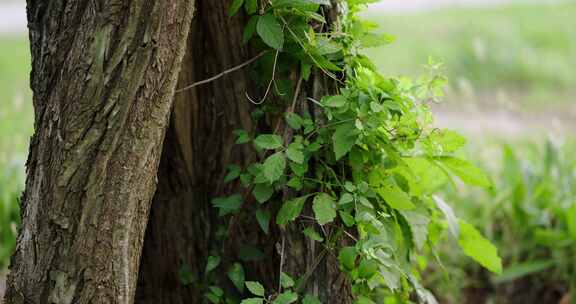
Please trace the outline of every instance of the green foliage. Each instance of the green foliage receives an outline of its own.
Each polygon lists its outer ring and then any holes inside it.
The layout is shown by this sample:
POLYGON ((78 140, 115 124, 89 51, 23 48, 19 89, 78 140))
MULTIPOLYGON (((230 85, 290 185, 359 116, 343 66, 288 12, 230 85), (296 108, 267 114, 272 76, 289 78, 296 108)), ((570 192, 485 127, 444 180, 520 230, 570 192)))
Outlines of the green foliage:
MULTIPOLYGON (((250 197, 233 196, 215 199, 213 203, 222 216, 241 213, 253 213, 264 233, 269 233, 271 218, 283 230, 301 217, 315 221, 302 230, 303 235, 338 255, 341 269, 352 282, 352 291, 358 303, 369 303, 383 295, 392 295, 406 302, 413 294, 423 303, 435 303, 434 297, 419 282, 417 258, 434 249, 432 238, 437 229, 451 229, 465 253, 489 269, 499 273, 501 266, 495 248, 470 225, 455 218, 449 206, 435 203, 431 195, 455 176, 466 183, 484 187, 491 185, 488 177, 472 164, 455 156, 455 152, 464 146, 466 140, 454 131, 434 129, 430 111, 425 101, 442 95, 443 76, 433 72, 415 83, 407 79, 385 78, 377 72, 370 60, 359 53, 362 47, 387 44, 394 40, 390 36, 375 33, 373 24, 361 20, 355 15, 363 5, 373 1, 347 0, 348 12, 328 27, 321 6, 330 5, 329 1, 307 0, 273 0, 254 3, 233 2, 230 12, 237 12, 242 4, 251 18, 245 29, 244 38, 256 48, 269 52, 257 62, 255 82, 272 89, 273 100, 265 100, 254 119, 271 126, 269 134, 254 134, 253 145, 259 159, 244 168, 231 166, 225 181, 230 182, 239 178, 250 197), (329 95, 316 100, 312 98, 298 98, 300 85, 293 84, 295 71, 299 79, 295 82, 307 85, 313 76, 331 78, 338 87, 329 95), (307 112, 297 105, 303 101, 318 108, 313 113, 307 112), (341 249, 343 237, 351 245, 341 249)), ((236 262, 228 272, 229 279, 241 294, 245 284, 251 294, 243 303, 293 303, 301 299, 306 303, 319 303, 313 296, 298 294, 307 283, 307 275, 294 280, 285 272, 278 273, 280 289, 265 297, 263 286, 256 282, 245 282, 244 269, 236 262)), ((238 145, 249 143, 251 138, 246 131, 236 131, 238 145)))
MULTIPOLYGON (((463 216, 498 247, 504 266, 501 274, 493 275, 490 280, 486 280, 486 274, 476 265, 453 254, 453 248, 440 244, 437 248, 438 254, 444 261, 444 265, 453 278, 447 282, 441 273, 428 277, 427 285, 434 286, 438 294, 450 295, 446 302, 463 302, 464 290, 473 286, 491 291, 487 296, 493 302, 506 302, 513 298, 525 297, 552 300, 553 290, 575 293, 576 271, 576 235, 573 230, 576 219, 576 143, 572 140, 564 141, 556 139, 540 143, 534 140, 516 142, 512 144, 495 143, 491 142, 472 147, 473 154, 489 168, 497 191, 462 188, 445 190, 445 197, 457 206, 455 211, 463 216), (502 157, 495 157, 495 153, 501 152, 502 157)), ((482 252, 484 256, 474 257, 483 265, 494 270, 489 264, 498 261, 494 255, 492 245, 475 241, 472 247, 461 243, 467 256, 482 252)), ((460 224, 460 234, 463 238, 470 226, 460 224)), ((480 237, 475 231, 469 237, 480 237)))

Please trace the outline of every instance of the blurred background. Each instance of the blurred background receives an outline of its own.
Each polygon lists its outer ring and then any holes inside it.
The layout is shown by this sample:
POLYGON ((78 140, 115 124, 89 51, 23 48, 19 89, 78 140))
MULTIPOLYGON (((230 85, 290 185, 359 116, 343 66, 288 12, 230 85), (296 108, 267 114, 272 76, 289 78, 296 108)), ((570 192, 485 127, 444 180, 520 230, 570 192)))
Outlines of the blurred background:
MULTIPOLYGON (((576 288, 576 84, 576 1, 450 0, 383 0, 370 6, 363 16, 380 26, 381 31, 398 37, 394 43, 384 47, 365 50, 384 75, 418 77, 431 68, 442 70, 449 80, 444 101, 433 105, 438 125, 464 133, 470 138, 466 157, 486 169, 495 184, 492 190, 480 190, 457 186, 445 189, 442 195, 460 216, 475 224, 499 249, 505 264, 504 274, 497 276, 490 274, 464 257, 448 239, 438 251, 422 255, 421 266, 427 269, 424 281, 442 303, 570 303, 570 290, 576 288), (434 262, 437 256, 443 263, 434 262)), ((18 0, 0 0, 0 295, 3 290, 3 279, 19 222, 18 202, 24 183, 24 167, 29 139, 33 130, 33 114, 29 84, 30 59, 26 31, 25 3, 18 0)))

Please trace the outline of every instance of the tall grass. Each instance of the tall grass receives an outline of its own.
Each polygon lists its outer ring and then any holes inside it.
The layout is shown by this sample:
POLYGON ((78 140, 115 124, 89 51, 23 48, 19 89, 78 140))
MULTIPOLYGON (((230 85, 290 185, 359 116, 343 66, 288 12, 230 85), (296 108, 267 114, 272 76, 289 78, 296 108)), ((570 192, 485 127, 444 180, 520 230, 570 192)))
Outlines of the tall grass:
POLYGON ((28 86, 28 76, 30 63, 28 45, 25 37, 19 38, 0 38, 0 272, 8 266, 8 261, 15 244, 16 230, 19 220, 19 212, 18 199, 23 188, 24 180, 24 166, 29 138, 32 132, 33 126, 32 117, 33 113, 28 86))
POLYGON ((452 248, 446 247, 438 253, 446 259, 445 267, 449 268, 453 278, 429 276, 429 284, 434 286, 439 294, 447 295, 446 303, 462 303, 470 301, 470 297, 482 297, 495 303, 523 303, 556 303, 571 290, 574 296, 576 288, 576 140, 558 141, 548 140, 544 144, 536 142, 502 143, 475 148, 471 156, 484 163, 494 181, 494 187, 491 191, 472 190, 468 188, 448 189, 445 195, 461 216, 468 219, 496 244, 505 263, 505 272, 499 276, 492 276, 473 264, 455 255, 452 248))

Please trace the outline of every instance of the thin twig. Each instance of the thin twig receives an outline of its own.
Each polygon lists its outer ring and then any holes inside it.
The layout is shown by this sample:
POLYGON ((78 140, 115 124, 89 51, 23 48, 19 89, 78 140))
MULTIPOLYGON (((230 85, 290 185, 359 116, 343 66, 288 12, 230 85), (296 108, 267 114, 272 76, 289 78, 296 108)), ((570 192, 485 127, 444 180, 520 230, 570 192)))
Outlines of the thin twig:
POLYGON ((176 90, 176 93, 178 93, 195 87, 201 85, 214 81, 228 74, 243 68, 247 66, 255 61, 270 51, 263 51, 254 57, 241 64, 226 70, 212 77, 199 81, 180 89, 176 90))
POLYGON ((277 65, 277 61, 279 53, 278 49, 276 52, 276 53, 273 66, 272 75, 271 79, 269 83, 265 93, 261 100, 260 100, 257 102, 252 99, 248 94, 248 92, 245 93, 246 96, 248 100, 254 104, 258 105, 263 103, 266 99, 268 95, 272 85, 274 82, 275 78, 275 74, 277 65))
POLYGON ((279 279, 278 292, 280 293, 282 289, 282 279, 281 281, 283 270, 284 259, 285 249, 285 235, 286 234, 282 233, 282 239, 281 252, 281 256, 279 274, 279 279))

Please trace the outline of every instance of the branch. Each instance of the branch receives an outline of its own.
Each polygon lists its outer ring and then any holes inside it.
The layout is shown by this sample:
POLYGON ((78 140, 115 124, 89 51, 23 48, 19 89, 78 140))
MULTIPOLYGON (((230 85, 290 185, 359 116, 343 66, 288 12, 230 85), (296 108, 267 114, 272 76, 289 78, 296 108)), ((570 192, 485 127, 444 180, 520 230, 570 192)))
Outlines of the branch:
POLYGON ((226 70, 212 77, 199 81, 187 86, 180 89, 176 90, 176 94, 181 92, 195 87, 201 85, 214 81, 228 74, 243 68, 247 66, 255 61, 270 51, 263 51, 254 57, 241 64, 226 70))

